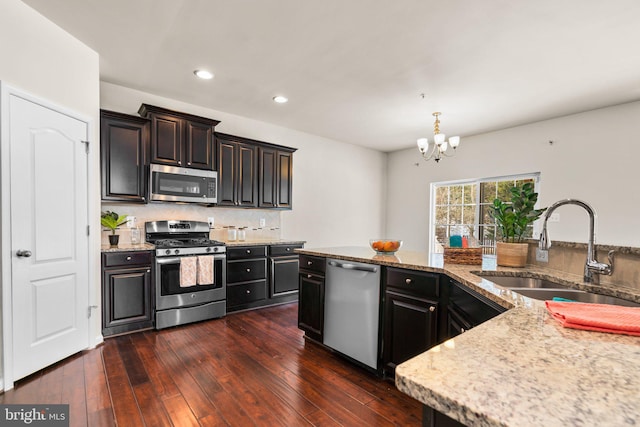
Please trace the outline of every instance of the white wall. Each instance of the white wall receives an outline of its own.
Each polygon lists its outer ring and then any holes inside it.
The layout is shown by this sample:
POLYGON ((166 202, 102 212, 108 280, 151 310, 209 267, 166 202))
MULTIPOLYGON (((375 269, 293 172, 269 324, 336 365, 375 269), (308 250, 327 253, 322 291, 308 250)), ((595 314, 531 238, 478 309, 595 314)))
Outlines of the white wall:
MULTIPOLYGON (((315 247, 349 245, 367 245, 369 238, 383 235, 385 190, 386 186, 386 154, 254 120, 158 96, 109 83, 101 82, 101 108, 136 115, 141 102, 149 104, 220 120, 217 131, 296 148, 293 159, 293 210, 281 212, 280 224, 282 228, 281 237, 308 241, 306 247, 315 247)), ((202 218, 207 217, 207 212, 215 212, 216 208, 202 208, 202 218)), ((283 108, 296 108, 293 104, 283 108)))
MULTIPOLYGON (((590 204, 597 212, 596 243, 640 247, 640 194, 638 190, 640 149, 640 101, 573 115, 485 134, 463 138, 456 157, 443 159, 438 165, 434 161, 424 162, 415 148, 389 154, 387 234, 406 240, 404 248, 422 250, 428 249, 428 225, 430 220, 429 199, 430 184, 434 182, 534 172, 541 172, 540 204, 543 208, 563 198, 578 198, 590 204)), ((550 240, 586 242, 588 234, 587 213, 579 207, 564 206, 555 211, 560 214, 560 223, 549 223, 550 240)))
MULTIPOLYGON (((99 57, 95 52, 18 0, 1 0, 0 8, 0 81, 65 108, 80 113, 91 121, 91 141, 95 142, 99 141, 99 57)), ((95 250, 91 251, 91 259, 90 284, 93 295, 99 294, 100 285, 99 236, 95 235, 91 243, 95 250)), ((94 230, 99 229, 100 186, 93 178, 91 206, 92 224, 94 230)), ((99 155, 98 144, 94 144, 95 149, 90 153, 90 170, 96 173, 99 169, 99 155)), ((100 335, 100 316, 94 316, 93 331, 100 335)), ((3 272, 3 286, 10 286, 6 268, 3 272)), ((6 236, 9 231, 3 229, 2 234, 6 236)), ((10 248, 2 247, 3 253, 10 248)))

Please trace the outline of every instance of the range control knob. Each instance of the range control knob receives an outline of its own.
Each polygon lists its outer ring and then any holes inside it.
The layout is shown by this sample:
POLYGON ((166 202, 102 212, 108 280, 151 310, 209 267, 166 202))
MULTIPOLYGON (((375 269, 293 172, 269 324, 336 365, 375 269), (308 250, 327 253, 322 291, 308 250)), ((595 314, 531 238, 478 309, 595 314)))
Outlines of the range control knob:
POLYGON ((206 249, 207 254, 209 252, 211 252, 212 248, 208 247, 206 249))
POLYGON ((179 249, 175 249, 174 252, 174 254, 178 255, 180 253, 179 249))
POLYGON ((219 248, 218 247, 214 247, 213 250, 213 252, 218 252, 219 250, 219 248))
POLYGON ((171 252, 168 248, 165 252, 168 256, 171 252))

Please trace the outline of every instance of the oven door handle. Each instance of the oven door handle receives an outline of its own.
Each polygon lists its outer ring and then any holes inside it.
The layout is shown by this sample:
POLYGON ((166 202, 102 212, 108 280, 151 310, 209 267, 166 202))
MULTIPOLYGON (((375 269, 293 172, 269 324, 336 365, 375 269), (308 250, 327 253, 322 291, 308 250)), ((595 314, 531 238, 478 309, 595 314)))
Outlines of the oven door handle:
POLYGON ((156 258, 156 263, 159 264, 175 264, 180 263, 180 261, 181 257, 169 257, 165 258, 156 258))

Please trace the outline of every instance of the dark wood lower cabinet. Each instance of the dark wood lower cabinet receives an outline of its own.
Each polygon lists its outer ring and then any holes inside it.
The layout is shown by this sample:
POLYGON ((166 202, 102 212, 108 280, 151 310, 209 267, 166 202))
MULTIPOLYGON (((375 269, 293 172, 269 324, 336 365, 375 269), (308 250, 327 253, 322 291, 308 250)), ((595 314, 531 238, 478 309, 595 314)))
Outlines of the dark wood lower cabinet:
POLYGON ((437 411, 430 407, 423 405, 423 416, 422 427, 465 427, 465 425, 437 411))
POLYGON ((154 320, 153 311, 153 291, 151 266, 150 261, 152 257, 151 253, 129 252, 121 252, 103 255, 102 299, 103 303, 102 330, 103 336, 115 335, 139 330, 152 328, 154 320))
POLYGON ((384 366, 385 372, 392 374, 395 370, 395 366, 423 352, 437 343, 437 329, 438 303, 434 301, 386 290, 385 297, 385 328, 383 355, 384 366))
POLYGON ((460 284, 453 280, 450 280, 447 313, 447 328, 448 334, 446 338, 451 338, 472 328, 506 311, 505 308, 463 285, 460 284))
POLYGON ((325 290, 325 259, 323 258, 305 255, 300 255, 300 261, 299 280, 298 327, 305 332, 307 337, 319 342, 323 341, 324 310, 325 290))

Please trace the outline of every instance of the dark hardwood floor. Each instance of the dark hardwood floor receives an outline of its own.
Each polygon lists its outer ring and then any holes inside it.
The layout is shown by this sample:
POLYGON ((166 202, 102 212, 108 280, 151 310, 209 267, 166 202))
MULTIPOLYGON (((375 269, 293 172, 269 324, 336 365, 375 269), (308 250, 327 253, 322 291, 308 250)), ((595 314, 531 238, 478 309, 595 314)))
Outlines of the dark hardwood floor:
POLYGON ((249 426, 253 425, 282 426, 314 425, 323 426, 354 426, 421 425, 421 404, 397 391, 392 382, 383 380, 313 343, 305 341, 302 333, 297 327, 297 303, 258 310, 232 314, 220 319, 158 331, 149 331, 108 339, 99 347, 74 356, 16 383, 15 388, 0 396, 0 403, 70 403, 70 425, 75 426, 249 426))

